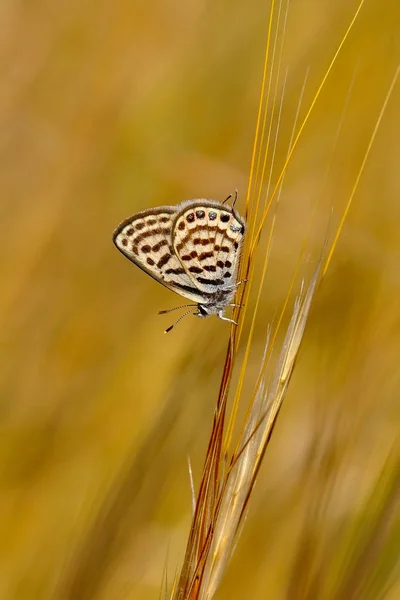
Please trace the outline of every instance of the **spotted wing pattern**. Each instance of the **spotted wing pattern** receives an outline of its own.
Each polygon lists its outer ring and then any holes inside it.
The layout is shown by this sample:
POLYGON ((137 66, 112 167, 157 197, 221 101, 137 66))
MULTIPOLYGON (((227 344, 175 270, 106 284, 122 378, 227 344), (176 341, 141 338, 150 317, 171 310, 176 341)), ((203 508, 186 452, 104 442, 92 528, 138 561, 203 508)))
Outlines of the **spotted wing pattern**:
POLYGON ((126 257, 155 279, 170 289, 187 298, 196 302, 200 302, 204 300, 201 292, 196 287, 193 280, 187 273, 175 253, 172 242, 172 226, 176 216, 177 207, 160 207, 140 212, 123 221, 114 232, 113 239, 116 246, 126 257))
POLYGON ((241 246, 245 231, 245 221, 231 206, 208 200, 194 200, 182 203, 179 211, 175 217, 172 228, 172 241, 174 250, 188 276, 192 279, 198 290, 206 295, 213 294, 217 291, 229 288, 235 283, 241 246))

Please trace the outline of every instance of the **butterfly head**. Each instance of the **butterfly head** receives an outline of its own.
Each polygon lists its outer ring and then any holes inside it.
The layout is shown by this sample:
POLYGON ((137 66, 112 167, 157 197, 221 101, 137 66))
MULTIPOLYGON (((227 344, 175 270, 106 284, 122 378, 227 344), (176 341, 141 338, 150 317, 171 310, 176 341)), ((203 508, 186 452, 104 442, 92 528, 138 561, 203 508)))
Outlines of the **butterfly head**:
POLYGON ((197 317, 204 318, 210 316, 210 314, 212 314, 207 307, 208 306, 199 303, 197 307, 198 311, 199 312, 195 313, 197 317))

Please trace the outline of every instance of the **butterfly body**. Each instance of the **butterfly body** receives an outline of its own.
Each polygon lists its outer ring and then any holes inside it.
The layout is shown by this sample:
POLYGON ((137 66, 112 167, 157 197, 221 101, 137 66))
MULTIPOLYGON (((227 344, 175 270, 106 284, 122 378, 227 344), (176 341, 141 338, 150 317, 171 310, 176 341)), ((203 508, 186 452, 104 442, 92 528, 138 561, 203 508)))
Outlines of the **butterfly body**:
POLYGON ((225 308, 231 304, 237 286, 236 279, 241 247, 246 227, 245 221, 232 206, 214 200, 196 199, 184 201, 176 206, 159 207, 142 211, 124 220, 115 230, 113 238, 115 245, 124 255, 152 277, 173 291, 197 304, 196 316, 203 317, 216 314, 222 319, 225 308))

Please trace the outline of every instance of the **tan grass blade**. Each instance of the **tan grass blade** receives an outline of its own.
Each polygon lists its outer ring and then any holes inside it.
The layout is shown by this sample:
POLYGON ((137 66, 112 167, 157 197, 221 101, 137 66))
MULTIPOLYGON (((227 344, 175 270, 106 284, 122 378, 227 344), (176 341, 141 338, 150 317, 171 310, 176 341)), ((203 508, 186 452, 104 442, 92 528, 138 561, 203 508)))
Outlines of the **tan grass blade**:
POLYGON ((249 499, 265 452, 285 396, 297 356, 317 284, 321 267, 320 263, 312 278, 306 293, 301 294, 296 302, 291 320, 282 347, 276 368, 272 378, 272 384, 268 387, 268 379, 265 375, 259 388, 249 416, 246 422, 240 442, 240 450, 232 459, 229 471, 223 485, 218 514, 214 527, 213 538, 209 552, 210 558, 205 574, 200 598, 209 599, 213 598, 219 584, 235 543, 235 539, 247 509, 249 499))
MULTIPOLYGON (((322 268, 322 258, 306 290, 302 290, 296 302, 285 337, 274 368, 271 357, 275 351, 276 341, 297 275, 300 258, 273 335, 269 335, 258 378, 254 383, 248 410, 238 436, 233 453, 230 449, 236 417, 236 411, 241 394, 249 355, 245 355, 238 383, 239 392, 235 397, 233 413, 226 429, 228 398, 233 370, 248 302, 260 238, 271 206, 281 188, 286 170, 302 133, 341 50, 353 27, 365 0, 361 0, 355 13, 329 65, 289 149, 288 154, 271 195, 268 194, 261 218, 257 220, 260 198, 260 192, 265 174, 276 94, 274 94, 273 106, 265 150, 263 147, 267 124, 267 106, 265 106, 266 69, 271 41, 272 5, 259 111, 246 206, 246 211, 252 233, 244 252, 240 278, 249 278, 249 283, 244 291, 245 306, 237 329, 232 328, 230 336, 213 425, 182 570, 174 588, 172 597, 176 600, 213 598, 235 545, 264 455, 270 439, 292 375, 310 309, 322 268)), ((272 87, 272 78, 269 79, 267 95, 267 105, 272 87)), ((263 257, 264 274, 268 257, 263 257)), ((258 303, 262 288, 261 284, 257 295, 258 303)), ((272 45, 276 49, 277 37, 272 45)))
POLYGON ((374 128, 367 148, 360 168, 358 173, 340 223, 326 261, 323 272, 323 275, 325 275, 329 267, 331 260, 339 239, 345 220, 346 220, 353 200, 366 164, 368 158, 383 117, 400 73, 400 66, 398 66, 389 88, 374 128))

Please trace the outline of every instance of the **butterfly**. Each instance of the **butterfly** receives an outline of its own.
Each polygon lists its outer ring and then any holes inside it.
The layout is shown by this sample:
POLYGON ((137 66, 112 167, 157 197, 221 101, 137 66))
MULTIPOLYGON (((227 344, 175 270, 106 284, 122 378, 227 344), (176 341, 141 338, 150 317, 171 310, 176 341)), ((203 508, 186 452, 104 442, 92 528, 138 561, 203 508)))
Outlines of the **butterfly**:
MULTIPOLYGON (((233 195, 229 195, 223 202, 207 199, 194 199, 185 201, 175 206, 166 206, 148 209, 137 213, 121 222, 114 232, 113 239, 115 246, 129 259, 157 281, 178 294, 197 303, 159 312, 160 315, 177 309, 196 306, 197 310, 193 314, 202 318, 215 314, 221 319, 237 324, 232 320, 224 317, 224 310, 229 306, 237 306, 232 303, 237 287, 244 282, 236 282, 240 253, 246 229, 245 219, 237 213, 234 207, 237 197, 237 191, 232 205, 225 204, 233 195)), ((165 332, 170 331, 181 319, 193 310, 188 310, 165 332)))

